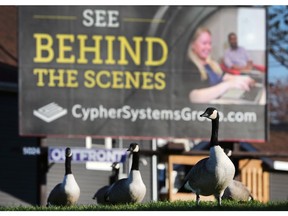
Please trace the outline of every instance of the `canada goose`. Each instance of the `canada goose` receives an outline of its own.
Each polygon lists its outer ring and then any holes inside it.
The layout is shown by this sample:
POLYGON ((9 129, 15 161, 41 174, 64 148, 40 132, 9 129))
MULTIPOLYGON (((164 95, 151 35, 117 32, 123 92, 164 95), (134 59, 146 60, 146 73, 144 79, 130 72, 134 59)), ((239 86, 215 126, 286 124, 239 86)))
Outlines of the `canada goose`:
POLYGON ((119 175, 120 163, 118 162, 113 162, 111 166, 112 166, 112 173, 109 178, 109 184, 111 185, 118 180, 119 180, 119 175))
POLYGON ((139 153, 140 149, 138 144, 134 143, 131 143, 130 146, 127 151, 131 151, 132 153, 132 165, 128 178, 124 178, 117 181, 109 187, 109 188, 105 196, 105 201, 110 204, 129 203, 139 203, 143 200, 146 193, 146 187, 142 179, 141 174, 139 170, 139 153))
POLYGON ((226 188, 222 197, 222 199, 228 199, 240 201, 253 201, 254 199, 248 188, 241 182, 236 180, 233 180, 227 188, 226 188))
POLYGON ((62 183, 57 184, 52 190, 49 195, 47 201, 47 206, 54 205, 58 206, 73 205, 77 202, 80 196, 80 189, 72 173, 71 167, 72 153, 70 148, 66 148, 65 153, 65 174, 62 183))
MULTIPOLYGON (((253 201, 254 199, 248 188, 241 182, 237 180, 233 179, 233 180, 227 188, 226 188, 222 197, 222 199, 227 199, 239 201, 253 201)), ((232 154, 232 151, 228 149, 224 149, 224 151, 229 158, 232 154)))
POLYGON ((219 114, 217 110, 212 107, 208 107, 204 113, 199 116, 204 117, 212 120, 212 130, 210 142, 210 150, 209 157, 203 159, 199 161, 194 165, 186 176, 184 180, 184 184, 177 192, 186 192, 188 191, 196 193, 196 202, 199 206, 200 199, 200 195, 207 196, 214 195, 218 202, 219 207, 221 204, 221 198, 223 194, 226 187, 230 184, 233 179, 235 172, 235 168, 232 162, 224 152, 222 148, 219 146, 218 139, 219 118, 219 114))
POLYGON ((105 199, 104 197, 110 185, 111 185, 119 179, 119 174, 120 164, 117 162, 115 162, 111 165, 112 169, 112 174, 109 178, 109 185, 106 185, 97 190, 97 191, 93 197, 94 198, 91 198, 96 200, 98 204, 106 204, 105 199))

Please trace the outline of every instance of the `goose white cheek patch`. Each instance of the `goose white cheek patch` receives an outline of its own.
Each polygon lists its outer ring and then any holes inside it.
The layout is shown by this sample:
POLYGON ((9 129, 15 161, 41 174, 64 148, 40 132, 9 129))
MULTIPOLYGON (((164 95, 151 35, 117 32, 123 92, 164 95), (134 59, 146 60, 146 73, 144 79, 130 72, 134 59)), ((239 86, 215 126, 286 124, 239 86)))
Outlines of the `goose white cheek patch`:
POLYGON ((216 119, 217 117, 217 112, 218 114, 217 110, 212 111, 214 112, 208 117, 211 119, 216 119))
POLYGON ((133 151, 134 152, 138 152, 139 150, 139 146, 137 145, 133 151))

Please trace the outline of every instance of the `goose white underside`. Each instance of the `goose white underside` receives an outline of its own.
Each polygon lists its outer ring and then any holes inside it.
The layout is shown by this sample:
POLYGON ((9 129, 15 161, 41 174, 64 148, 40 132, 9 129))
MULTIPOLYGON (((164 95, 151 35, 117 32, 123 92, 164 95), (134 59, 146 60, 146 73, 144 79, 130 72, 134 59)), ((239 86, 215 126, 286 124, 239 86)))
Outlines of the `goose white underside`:
POLYGON ((55 186, 49 195, 47 202, 47 205, 71 205, 76 204, 80 196, 80 189, 73 175, 74 174, 69 174, 65 176, 64 177, 63 182, 55 186))
POLYGON ((121 179, 110 186, 109 190, 108 190, 106 198, 109 203, 131 203, 142 202, 146 193, 146 187, 144 183, 143 182, 140 172, 137 170, 132 170, 128 178, 122 179, 121 179))

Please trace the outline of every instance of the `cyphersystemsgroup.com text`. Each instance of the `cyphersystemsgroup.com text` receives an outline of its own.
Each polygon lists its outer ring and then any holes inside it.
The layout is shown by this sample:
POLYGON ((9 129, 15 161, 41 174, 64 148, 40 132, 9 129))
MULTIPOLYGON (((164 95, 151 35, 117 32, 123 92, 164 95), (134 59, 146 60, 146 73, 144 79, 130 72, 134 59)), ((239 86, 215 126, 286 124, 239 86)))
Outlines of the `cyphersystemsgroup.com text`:
MULTIPOLYGON (((208 119, 199 116, 205 111, 201 110, 193 110, 189 107, 184 107, 181 109, 152 109, 151 107, 141 108, 133 108, 128 105, 124 105, 118 108, 108 108, 102 105, 95 107, 85 107, 79 104, 75 104, 72 108, 71 112, 73 117, 85 121, 93 121, 99 119, 120 119, 129 120, 133 122, 141 120, 146 120, 169 121, 204 121, 208 119)), ((250 123, 257 122, 257 114, 254 112, 250 112, 230 111, 224 115, 222 112, 219 112, 220 117, 220 121, 229 122, 236 122, 240 123, 242 122, 246 122, 250 123)))

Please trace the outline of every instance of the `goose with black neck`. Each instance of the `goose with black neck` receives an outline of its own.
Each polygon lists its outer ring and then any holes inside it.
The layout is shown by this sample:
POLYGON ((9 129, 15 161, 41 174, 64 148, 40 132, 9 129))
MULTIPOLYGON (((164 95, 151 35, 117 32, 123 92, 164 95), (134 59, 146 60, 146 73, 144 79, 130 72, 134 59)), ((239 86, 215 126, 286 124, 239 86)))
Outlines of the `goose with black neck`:
POLYGON ((115 162, 111 165, 112 169, 112 173, 110 177, 109 178, 109 184, 102 187, 97 190, 92 199, 96 200, 97 202, 97 204, 105 204, 105 195, 107 191, 108 190, 110 185, 111 185, 118 180, 119 180, 119 174, 120 164, 119 162, 115 162))
POLYGON ((80 196, 80 190, 79 186, 76 181, 71 168, 72 152, 70 148, 66 148, 65 151, 65 172, 64 177, 62 183, 57 184, 52 190, 49 195, 47 201, 47 206, 53 205, 58 206, 68 206, 76 204, 80 196))
POLYGON ((127 178, 120 179, 110 186, 105 196, 106 203, 112 204, 127 203, 141 203, 144 198, 146 194, 146 187, 142 179, 141 173, 139 169, 139 165, 140 149, 139 145, 136 143, 131 143, 127 151, 130 151, 132 154, 132 164, 130 172, 127 178))
POLYGON ((234 165, 219 145, 218 139, 219 121, 219 114, 216 108, 212 107, 208 107, 203 114, 199 116, 207 118, 212 121, 212 128, 210 142, 209 157, 203 159, 199 161, 193 166, 184 179, 184 183, 178 192, 194 192, 196 195, 196 202, 199 206, 200 199, 200 195, 205 196, 214 195, 217 200, 219 206, 221 206, 221 198, 224 192, 227 187, 232 181, 235 173, 235 169, 234 165))

